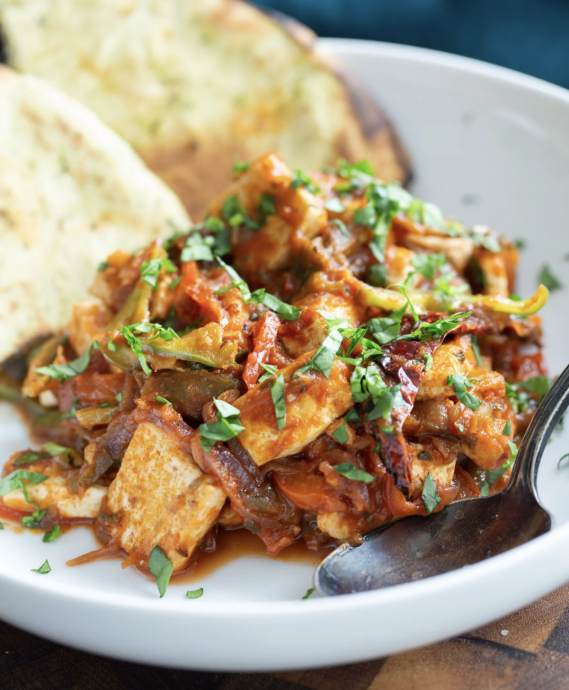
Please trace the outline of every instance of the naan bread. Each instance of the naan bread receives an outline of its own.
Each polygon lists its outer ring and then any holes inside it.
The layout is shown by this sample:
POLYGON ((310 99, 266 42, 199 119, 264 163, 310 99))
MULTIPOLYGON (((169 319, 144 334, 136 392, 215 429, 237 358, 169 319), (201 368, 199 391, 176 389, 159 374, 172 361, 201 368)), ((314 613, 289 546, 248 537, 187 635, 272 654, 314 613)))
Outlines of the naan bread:
POLYGON ((231 181, 231 168, 234 161, 249 161, 270 150, 277 152, 292 167, 309 171, 335 164, 340 156, 352 161, 369 158, 379 177, 405 182, 410 174, 408 159, 382 111, 368 96, 324 63, 311 48, 315 36, 303 26, 289 20, 282 23, 240 0, 1 0, 0 23, 6 38, 9 63, 19 70, 39 76, 87 106, 130 143, 152 169, 178 194, 192 215, 197 217, 208 201, 231 181))
POLYGON ((52 87, 31 76, 21 76, 0 65, 0 362, 34 337, 61 327, 69 321, 72 303, 86 297, 98 264, 116 249, 134 250, 155 238, 189 226, 190 221, 182 205, 172 192, 147 169, 132 149, 92 113, 52 87))

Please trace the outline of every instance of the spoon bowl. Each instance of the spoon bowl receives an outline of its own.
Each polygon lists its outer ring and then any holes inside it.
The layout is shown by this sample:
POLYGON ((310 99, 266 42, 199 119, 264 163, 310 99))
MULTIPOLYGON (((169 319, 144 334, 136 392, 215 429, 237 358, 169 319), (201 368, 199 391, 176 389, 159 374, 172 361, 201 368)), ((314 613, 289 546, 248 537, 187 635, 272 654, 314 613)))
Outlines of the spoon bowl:
POLYGON ((315 574, 315 587, 321 595, 334 595, 373 590, 423 579, 466 567, 514 548, 549 531, 552 525, 551 517, 540 503, 536 488, 536 476, 544 448, 569 403, 569 367, 568 366, 551 389, 538 409, 522 443, 509 485, 504 492, 489 497, 467 499, 453 503, 441 511, 426 517, 411 517, 402 519, 367 535, 360 546, 344 545, 338 548, 321 563, 315 574))

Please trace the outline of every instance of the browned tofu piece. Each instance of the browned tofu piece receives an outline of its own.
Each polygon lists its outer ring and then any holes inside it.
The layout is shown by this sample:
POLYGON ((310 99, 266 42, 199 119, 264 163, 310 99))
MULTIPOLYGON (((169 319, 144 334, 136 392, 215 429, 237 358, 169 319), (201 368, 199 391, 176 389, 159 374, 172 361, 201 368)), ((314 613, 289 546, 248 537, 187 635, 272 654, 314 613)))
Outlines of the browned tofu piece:
MULTIPOLYGON (((76 519, 80 518, 89 519, 96 518, 100 511, 101 503, 107 492, 107 488, 102 486, 91 486, 80 496, 69 489, 66 479, 61 476, 49 476, 46 480, 36 485, 26 482, 26 488, 30 501, 38 505, 41 510, 48 509, 56 509, 58 517, 68 519, 76 519)), ((5 506, 12 509, 31 513, 35 510, 35 506, 25 500, 24 494, 21 489, 17 489, 3 496, 2 501, 5 506)))
POLYGON ((278 430, 271 394, 271 379, 257 386, 236 401, 233 405, 241 410, 240 420, 245 429, 239 436, 239 440, 259 467, 274 459, 291 455, 297 453, 326 430, 330 423, 344 414, 354 404, 349 383, 351 368, 340 360, 335 360, 328 380, 321 372, 311 371, 293 378, 293 374, 311 359, 314 352, 309 352, 299 358, 281 371, 285 385, 286 415, 286 426, 282 430, 278 430))
POLYGON ((137 429, 128 448, 117 476, 110 486, 107 505, 109 512, 122 515, 121 522, 116 524, 114 538, 118 538, 122 547, 129 555, 134 565, 146 568, 149 555, 154 547, 158 544, 174 565, 174 572, 182 570, 188 565, 192 553, 217 520, 226 497, 223 491, 193 463, 192 457, 167 433, 153 423, 143 423, 137 429))

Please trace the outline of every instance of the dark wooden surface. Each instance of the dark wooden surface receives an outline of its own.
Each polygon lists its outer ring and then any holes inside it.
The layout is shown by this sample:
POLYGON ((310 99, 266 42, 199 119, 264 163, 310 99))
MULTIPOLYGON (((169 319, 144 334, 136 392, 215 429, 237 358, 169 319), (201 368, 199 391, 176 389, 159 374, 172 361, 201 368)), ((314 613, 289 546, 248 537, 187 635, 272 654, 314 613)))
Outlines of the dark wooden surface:
MULTIPOLYGON (((0 623, 0 690, 133 690, 147 687, 156 690, 189 688, 193 690, 492 690, 569 690, 569 584, 532 605, 468 635, 417 650, 362 664, 292 673, 258 674, 225 674, 179 671, 149 667, 107 659, 65 648, 0 623)), ((306 644, 318 644, 316 639, 306 644)))

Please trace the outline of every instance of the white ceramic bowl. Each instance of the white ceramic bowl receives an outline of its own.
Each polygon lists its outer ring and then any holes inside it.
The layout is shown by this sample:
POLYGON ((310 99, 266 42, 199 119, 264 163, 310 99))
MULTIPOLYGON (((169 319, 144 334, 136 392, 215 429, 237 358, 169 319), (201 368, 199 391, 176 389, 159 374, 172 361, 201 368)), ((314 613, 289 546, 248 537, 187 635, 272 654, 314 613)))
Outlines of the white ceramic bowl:
MULTIPOLYGON (((185 599, 186 586, 171 586, 163 600, 158 599, 155 585, 111 560, 69 570, 64 560, 92 548, 93 539, 86 530, 77 530, 48 545, 36 534, 0 531, 0 618, 50 639, 93 652, 139 662, 206 670, 282 670, 348 663, 386 655, 462 633, 511 612, 549 592, 569 579, 569 469, 556 470, 557 459, 569 449, 569 430, 553 439, 544 457, 538 481, 541 498, 554 517, 555 530, 529 544, 468 569, 387 590, 328 599, 299 600, 311 584, 312 570, 304 566, 251 558, 238 560, 189 588, 204 587, 204 597, 194 600, 185 599), (32 572, 48 557, 53 571, 45 577, 32 572)), ((322 40, 321 49, 333 52, 363 81, 391 115, 415 160, 414 192, 441 205, 446 212, 469 222, 486 222, 511 237, 525 239, 518 292, 527 296, 535 289, 538 270, 546 261, 563 280, 566 276, 564 257, 569 251, 569 93, 549 84, 483 63, 420 49, 360 41, 322 40)), ((558 291, 544 311, 546 352, 552 375, 560 372, 568 361, 569 312, 566 292, 558 291)), ((18 417, 6 406, 0 409, 0 462, 26 442, 18 417)))

